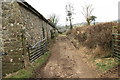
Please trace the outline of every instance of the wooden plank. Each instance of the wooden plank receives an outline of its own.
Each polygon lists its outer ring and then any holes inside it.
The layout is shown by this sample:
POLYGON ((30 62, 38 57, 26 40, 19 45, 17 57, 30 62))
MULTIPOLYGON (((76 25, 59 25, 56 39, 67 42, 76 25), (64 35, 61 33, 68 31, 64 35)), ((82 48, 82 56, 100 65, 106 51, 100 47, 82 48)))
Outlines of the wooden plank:
POLYGON ((120 56, 120 52, 116 52, 118 51, 114 52, 114 54, 119 54, 120 56))
POLYGON ((119 48, 120 48, 120 46, 116 43, 119 43, 120 41, 118 38, 120 35, 120 34, 112 34, 112 44, 113 48, 112 46, 113 52, 113 56, 118 57, 116 58, 120 59, 120 49, 116 49, 119 48))
POLYGON ((30 58, 30 60, 34 60, 38 58, 44 54, 46 51, 47 53, 47 50, 41 53, 42 54, 36 53, 40 55, 36 55, 30 58))
POLYGON ((40 53, 36 53, 35 55, 29 57, 32 58, 33 58, 42 54, 42 52, 38 52, 40 53))
POLYGON ((33 49, 29 49, 33 51, 39 48, 42 48, 47 46, 46 43, 45 45, 39 46, 33 49))
POLYGON ((41 50, 40 50, 36 52, 31 54, 30 57, 36 55, 37 53, 41 53, 43 51, 41 50))
POLYGON ((37 54, 38 53, 42 52, 40 51, 37 52, 30 55, 30 57, 31 57, 37 54))
POLYGON ((120 56, 116 55, 118 54, 113 54, 114 56, 120 59, 120 56))
POLYGON ((37 49, 33 51, 32 49, 31 53, 32 54, 38 51, 42 50, 42 48, 37 48, 37 49))
POLYGON ((40 55, 39 56, 34 58, 30 60, 32 62, 39 58, 41 55, 42 57, 42 54, 40 55))
POLYGON ((36 51, 36 50, 47 46, 45 45, 41 46, 40 46, 33 49, 29 49, 33 52, 36 51))
POLYGON ((42 49, 44 50, 39 50, 31 54, 30 53, 30 57, 36 55, 38 53, 44 52, 46 49, 42 49))
POLYGON ((31 51, 30 55, 42 50, 47 49, 48 48, 41 48, 37 49, 35 51, 31 51))
POLYGON ((120 40, 114 39, 112 40, 115 41, 119 42, 120 40))
POLYGON ((38 56, 45 53, 47 50, 45 49, 42 50, 37 52, 31 55, 30 54, 30 58, 35 58, 33 57, 38 56))
POLYGON ((119 37, 120 34, 111 34, 114 35, 118 35, 119 37))
POLYGON ((36 57, 40 57, 42 54, 40 52, 40 54, 30 57, 30 60, 36 58, 36 57))
POLYGON ((120 46, 116 45, 112 45, 115 47, 119 47, 120 49, 120 46))
POLYGON ((30 62, 32 62, 36 60, 37 59, 46 52, 48 51, 47 48, 47 43, 46 39, 43 40, 38 42, 31 48, 29 48, 29 58, 30 62))
POLYGON ((120 52, 120 50, 115 48, 113 49, 120 52))
POLYGON ((33 48, 38 45, 38 44, 44 42, 42 41, 46 41, 46 39, 44 39, 40 41, 35 44, 32 48, 33 48))

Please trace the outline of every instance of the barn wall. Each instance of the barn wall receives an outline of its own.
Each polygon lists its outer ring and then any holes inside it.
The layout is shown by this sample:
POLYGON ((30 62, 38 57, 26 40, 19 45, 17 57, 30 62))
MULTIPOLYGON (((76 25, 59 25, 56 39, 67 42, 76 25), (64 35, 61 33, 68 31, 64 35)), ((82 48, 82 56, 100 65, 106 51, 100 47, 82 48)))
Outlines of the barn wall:
POLYGON ((2 65, 3 69, 3 75, 9 74, 10 73, 15 72, 24 67, 25 65, 25 61, 24 57, 27 53, 27 45, 33 45, 39 41, 43 39, 43 34, 42 27, 44 27, 45 34, 45 38, 51 38, 50 29, 52 29, 52 27, 42 19, 35 14, 27 8, 20 4, 16 2, 13 3, 9 2, 5 2, 7 3, 3 3, 2 6, 3 13, 2 14, 2 29, 0 26, 0 43, 2 43, 5 45, 1 45, 0 50, 0 52, 2 52, 1 49, 2 50, 8 55, 3 55, 2 65), (2 33, 2 37, 1 35, 2 33), (24 50, 23 48, 24 46, 24 50))
MULTIPOLYGON (((2 5, 1 7, 2 3, 0 1, 0 51, 1 52, 3 52, 4 52, 3 47, 3 42, 2 35, 3 37, 2 32, 2 5)), ((2 57, 1 53, 0 54, 0 80, 2 77, 2 57)))
POLYGON ((50 32, 52 29, 48 23, 47 25, 47 29, 48 39, 51 39, 51 32, 50 32))
POLYGON ((5 75, 9 73, 11 73, 20 69, 23 68, 24 64, 22 63, 24 63, 23 60, 23 55, 22 57, 23 53, 22 41, 21 34, 22 36, 21 31, 21 20, 20 16, 21 16, 19 8, 19 5, 16 3, 4 2, 2 5, 2 11, 3 9, 2 18, 2 32, 3 36, 2 37, 4 43, 3 50, 4 48, 4 53, 8 54, 7 55, 3 55, 2 64, 3 75, 5 75))
POLYGON ((3 43, 4 45, 2 37, 3 36, 2 31, 2 15, 1 11, 2 13, 1 2, 0 5, 0 52, 1 52, 5 51, 3 49, 3 43))
POLYGON ((20 5, 20 9, 22 22, 25 32, 26 43, 31 44, 29 45, 33 45, 37 42, 43 39, 43 33, 42 29, 43 25, 41 24, 43 24, 42 19, 41 19, 36 15, 26 8, 24 6, 20 5))
POLYGON ((51 39, 51 32, 49 31, 53 30, 53 29, 50 24, 48 24, 44 21, 43 20, 43 24, 45 31, 46 38, 49 40, 51 39))
POLYGON ((47 23, 44 21, 42 21, 44 27, 45 37, 47 40, 48 36, 48 32, 46 31, 48 31, 47 27, 47 23))

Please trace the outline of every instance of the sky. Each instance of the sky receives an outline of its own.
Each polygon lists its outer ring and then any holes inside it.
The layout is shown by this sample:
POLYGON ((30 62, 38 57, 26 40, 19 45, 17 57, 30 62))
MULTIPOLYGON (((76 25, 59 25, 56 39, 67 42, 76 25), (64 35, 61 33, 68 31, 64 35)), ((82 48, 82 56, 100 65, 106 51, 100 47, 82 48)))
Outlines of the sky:
POLYGON ((84 22, 85 22, 85 19, 81 12, 82 10, 82 6, 89 5, 94 5, 92 6, 94 9, 92 14, 97 17, 96 21, 99 22, 106 22, 113 21, 118 19, 118 3, 120 0, 25 0, 39 12, 47 19, 48 19, 51 14, 56 14, 58 16, 59 20, 58 24, 61 25, 65 25, 69 22, 66 22, 66 14, 65 5, 68 3, 72 3, 74 8, 74 12, 75 14, 73 16, 74 19, 72 21, 73 24, 84 22))

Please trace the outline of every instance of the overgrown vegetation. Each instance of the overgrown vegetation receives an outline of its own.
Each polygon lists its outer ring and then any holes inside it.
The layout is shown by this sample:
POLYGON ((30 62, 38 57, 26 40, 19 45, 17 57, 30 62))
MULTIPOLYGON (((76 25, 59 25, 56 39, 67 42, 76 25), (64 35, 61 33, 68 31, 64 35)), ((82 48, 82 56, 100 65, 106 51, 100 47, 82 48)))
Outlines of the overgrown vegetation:
POLYGON ((44 64, 50 55, 50 52, 48 52, 43 55, 37 60, 33 63, 30 65, 32 66, 30 66, 26 69, 22 69, 20 70, 16 73, 15 74, 8 77, 6 78, 30 78, 33 74, 34 70, 35 70, 43 64, 44 64))
POLYGON ((103 72, 107 71, 113 68, 113 67, 118 65, 119 63, 119 61, 115 58, 108 57, 110 58, 98 58, 94 59, 94 63, 96 64, 98 69, 103 72))
MULTIPOLYGON (((116 33, 115 32, 117 31, 113 30, 113 28, 116 28, 117 24, 116 22, 108 22, 106 23, 100 23, 95 25, 89 26, 78 27, 72 30, 69 30, 67 33, 68 36, 70 36, 68 37, 72 39, 73 37, 76 41, 77 39, 77 45, 78 43, 81 51, 82 49, 82 51, 87 57, 87 55, 91 56, 88 58, 91 60, 93 60, 93 62, 97 67, 97 68, 103 72, 108 70, 114 67, 115 65, 116 67, 119 63, 116 58, 114 58, 110 55, 112 55, 112 32, 116 33)), ((73 39, 73 43, 76 45, 74 41, 73 39)))
POLYGON ((112 50, 112 26, 116 26, 118 24, 113 22, 109 22, 107 23, 101 23, 96 25, 88 26, 78 27, 74 29, 67 32, 67 35, 71 37, 74 37, 74 39, 78 40, 79 44, 90 49, 96 50, 93 52, 93 53, 95 57, 102 57, 107 55, 111 53, 110 51, 112 50))

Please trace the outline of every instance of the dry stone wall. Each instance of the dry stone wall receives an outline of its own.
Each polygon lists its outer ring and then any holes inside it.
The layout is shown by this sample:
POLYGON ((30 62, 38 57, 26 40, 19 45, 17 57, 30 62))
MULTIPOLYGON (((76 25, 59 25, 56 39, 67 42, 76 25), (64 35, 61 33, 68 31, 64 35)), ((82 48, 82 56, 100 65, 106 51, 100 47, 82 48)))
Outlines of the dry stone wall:
POLYGON ((2 3, 0 0, 0 53, 1 51, 0 56, 0 79, 2 79, 2 52, 4 52, 3 49, 3 42, 2 35, 3 37, 2 32, 2 7, 1 9, 2 5, 1 7, 2 3))
POLYGON ((21 67, 22 69, 24 65, 23 56, 23 51, 21 33, 21 20, 20 16, 21 16, 19 8, 19 5, 16 3, 7 2, 3 2, 2 7, 3 12, 2 15, 2 36, 3 34, 2 38, 4 43, 3 50, 4 48, 4 53, 8 54, 7 55, 3 55, 2 64, 3 75, 7 75, 6 74, 14 72, 20 69, 21 67))
POLYGON ((25 34, 24 34, 26 38, 26 42, 31 45, 33 45, 37 42, 43 39, 43 33, 42 29, 43 25, 42 24, 42 20, 37 16, 29 10, 24 7, 25 6, 20 5, 19 9, 20 7, 21 17, 21 18, 23 26, 24 31, 25 29, 25 34))
POLYGON ((32 46, 36 43, 44 38, 51 38, 51 35, 50 30, 52 30, 53 29, 50 24, 49 24, 37 15, 32 11, 23 5, 19 3, 15 2, 6 2, 2 3, 2 27, 0 27, 0 44, 4 44, 2 45, 0 45, 0 52, 3 52, 7 54, 5 55, 3 55, 2 66, 3 66, 2 71, 3 69, 3 75, 4 75, 18 71, 20 69, 25 67, 25 55, 28 55, 27 49, 27 45, 31 45, 32 46), (44 29, 44 33, 43 31, 44 29))

